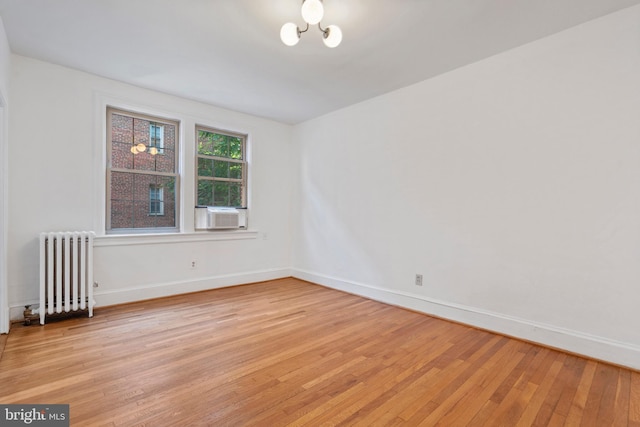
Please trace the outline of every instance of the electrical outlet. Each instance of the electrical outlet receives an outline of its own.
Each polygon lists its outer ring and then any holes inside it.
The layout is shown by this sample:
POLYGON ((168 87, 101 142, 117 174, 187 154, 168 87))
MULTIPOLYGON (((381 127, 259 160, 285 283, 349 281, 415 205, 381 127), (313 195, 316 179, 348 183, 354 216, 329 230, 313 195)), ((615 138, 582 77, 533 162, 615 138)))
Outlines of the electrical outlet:
POLYGON ((196 269, 197 267, 197 260, 192 260, 190 264, 190 269, 196 269))
POLYGON ((421 274, 416 274, 415 279, 415 285, 418 286, 422 286, 423 284, 423 275, 421 274))

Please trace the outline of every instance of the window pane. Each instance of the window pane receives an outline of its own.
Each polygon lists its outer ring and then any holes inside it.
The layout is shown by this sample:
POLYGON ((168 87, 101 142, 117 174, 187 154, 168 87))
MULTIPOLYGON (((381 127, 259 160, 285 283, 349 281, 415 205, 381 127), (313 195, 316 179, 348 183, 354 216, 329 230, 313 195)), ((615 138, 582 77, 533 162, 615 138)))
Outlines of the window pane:
POLYGON ((156 216, 150 215, 148 209, 149 205, 148 199, 137 199, 133 201, 134 217, 132 228, 151 228, 156 227, 156 216))
POLYGON ((150 136, 149 131, 150 125, 150 121, 136 118, 133 118, 133 135, 131 145, 136 147, 139 149, 135 153, 133 159, 133 169, 145 171, 156 171, 155 156, 151 155, 149 151, 150 143, 150 136))
POLYGON ((133 154, 131 153, 132 129, 133 118, 116 114, 112 114, 111 125, 111 162, 114 168, 120 168, 131 169, 133 166, 133 154))
POLYGON ((153 147, 157 149, 151 154, 164 154, 164 126, 161 124, 152 122, 149 129, 150 135, 150 147, 153 147))
POLYGON ((112 228, 131 228, 133 225, 133 201, 129 200, 111 200, 111 215, 110 219, 112 228))
POLYGON ((214 175, 215 177, 224 178, 228 178, 229 176, 229 162, 221 161, 216 160, 215 162, 214 160, 214 175))
POLYGON ((111 177, 111 200, 114 201, 125 200, 129 201, 132 200, 132 196, 133 194, 131 190, 133 187, 133 174, 129 173, 116 172, 112 172, 111 177))
POLYGON ((243 175, 242 172, 243 168, 242 164, 238 163, 230 163, 229 168, 229 178, 238 179, 242 179, 243 175))
POLYGON ((156 186, 162 190, 161 194, 162 196, 162 215, 156 216, 156 227, 173 227, 177 226, 176 221, 177 194, 176 193, 176 179, 173 177, 157 177, 156 186))
POLYGON ((198 154, 207 155, 213 156, 213 133, 204 131, 199 129, 197 133, 198 143, 198 154))
POLYGON ((213 181, 209 180, 203 180, 199 179, 198 182, 197 205, 213 206, 213 181))
POLYGON ((160 186, 151 185, 149 189, 149 215, 164 215, 164 188, 160 186))
POLYGON ((132 191, 132 200, 137 201, 141 201, 148 202, 149 194, 149 188, 156 185, 156 176, 151 175, 139 174, 131 174, 133 181, 133 188, 129 191, 132 191))
POLYGON ((238 137, 229 137, 230 145, 230 157, 234 159, 242 159, 242 139, 238 137))
POLYGON ((147 147, 145 151, 134 156, 134 168, 138 170, 165 172, 171 173, 175 173, 175 145, 176 127, 172 125, 158 125, 152 126, 148 125, 156 129, 156 134, 157 138, 154 141, 154 136, 147 127, 147 137, 139 139, 142 141, 147 141, 147 147), (156 148, 155 154, 151 147, 156 148))
POLYGON ((202 130, 198 130, 197 134, 198 142, 198 154, 205 155, 237 159, 241 160, 243 157, 243 138, 216 133, 202 130))
POLYGON ((228 136, 219 134, 214 134, 214 155, 220 157, 229 157, 229 147, 228 136))
POLYGON ((214 182, 214 206, 230 206, 229 187, 229 182, 214 182))
POLYGON ((112 167, 116 168, 125 169, 133 169, 133 162, 134 156, 131 151, 131 144, 127 143, 117 142, 112 142, 111 159, 112 167))
POLYGON ((156 185, 163 189, 164 198, 166 207, 170 202, 174 207, 177 195, 176 192, 177 183, 175 177, 161 177, 157 177, 156 185))
POLYGON ((242 188, 241 184, 237 183, 230 183, 229 187, 230 201, 229 206, 238 207, 242 207, 242 188))
POLYGON ((113 142, 131 144, 132 140, 132 136, 133 118, 114 113, 111 118, 111 138, 113 142))
POLYGON ((143 171, 155 171, 175 173, 175 165, 176 127, 172 125, 154 125, 152 121, 112 114, 112 167, 119 168, 133 169, 143 171), (132 152, 133 147, 138 148, 132 152))
POLYGON ((156 156, 158 159, 162 159, 162 163, 159 163, 156 170, 163 172, 176 172, 176 167, 175 163, 177 142, 177 126, 170 124, 164 124, 160 127, 161 133, 160 131, 162 150, 159 150, 162 155, 156 156))
POLYGON ((163 212, 163 203, 160 198, 154 198, 154 197, 150 195, 149 210, 149 214, 152 215, 161 215, 163 212))
POLYGON ((198 158, 198 176, 205 176, 209 177, 213 176, 213 162, 215 162, 211 159, 203 158, 198 158))
POLYGON ((111 229, 125 228, 176 227, 175 210, 176 205, 175 178, 155 176, 134 173, 112 172, 111 187, 111 229), (154 213, 153 209, 157 209, 154 213))

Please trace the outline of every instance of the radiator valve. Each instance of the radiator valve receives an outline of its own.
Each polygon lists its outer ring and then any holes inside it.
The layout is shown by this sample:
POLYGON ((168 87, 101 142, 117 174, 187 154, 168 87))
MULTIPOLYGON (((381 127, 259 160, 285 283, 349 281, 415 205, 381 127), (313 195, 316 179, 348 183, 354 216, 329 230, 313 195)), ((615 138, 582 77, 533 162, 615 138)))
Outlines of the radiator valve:
POLYGON ((25 309, 23 313, 24 315, 24 325, 27 326, 31 325, 31 321, 38 320, 40 316, 39 311, 38 309, 33 309, 32 310, 31 305, 25 305, 25 309))

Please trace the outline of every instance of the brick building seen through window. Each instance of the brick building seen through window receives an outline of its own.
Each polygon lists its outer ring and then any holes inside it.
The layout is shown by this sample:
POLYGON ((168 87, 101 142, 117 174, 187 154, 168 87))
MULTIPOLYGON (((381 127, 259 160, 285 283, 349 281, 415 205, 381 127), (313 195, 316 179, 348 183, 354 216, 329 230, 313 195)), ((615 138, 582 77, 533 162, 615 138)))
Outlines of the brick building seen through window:
POLYGON ((158 118, 110 109, 107 115, 108 125, 108 152, 109 164, 107 170, 107 230, 112 231, 132 229, 177 229, 178 184, 179 176, 177 172, 178 123, 158 118))

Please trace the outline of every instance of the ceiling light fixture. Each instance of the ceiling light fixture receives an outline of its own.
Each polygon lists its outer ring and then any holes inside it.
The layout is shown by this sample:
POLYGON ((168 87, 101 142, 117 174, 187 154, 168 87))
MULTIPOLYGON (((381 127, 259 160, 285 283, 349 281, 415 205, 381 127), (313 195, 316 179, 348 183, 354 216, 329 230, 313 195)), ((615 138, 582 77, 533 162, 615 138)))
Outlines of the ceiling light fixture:
MULTIPOLYGON (((148 153, 153 156, 157 155, 160 151, 156 148, 155 144, 148 147, 144 143, 140 142, 136 144, 135 140, 136 135, 135 130, 136 129, 135 124, 136 119, 134 117, 132 127, 132 139, 131 143, 130 152, 135 155, 138 154, 143 153, 148 150, 148 153)), ((150 124, 154 124, 152 121, 150 124)))
POLYGON ((324 14, 324 8, 321 0, 302 0, 301 14, 306 24, 305 30, 301 30, 295 23, 287 23, 283 25, 280 32, 280 36, 283 43, 288 46, 295 46, 299 41, 301 34, 309 30, 309 25, 317 25, 323 35, 323 41, 326 46, 332 48, 336 47, 342 42, 342 32, 338 26, 334 25, 330 25, 323 30, 320 23, 324 14))

